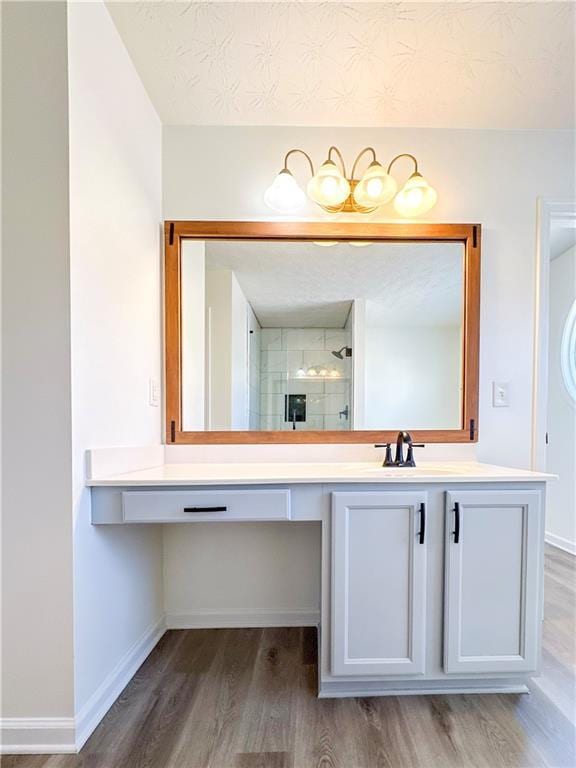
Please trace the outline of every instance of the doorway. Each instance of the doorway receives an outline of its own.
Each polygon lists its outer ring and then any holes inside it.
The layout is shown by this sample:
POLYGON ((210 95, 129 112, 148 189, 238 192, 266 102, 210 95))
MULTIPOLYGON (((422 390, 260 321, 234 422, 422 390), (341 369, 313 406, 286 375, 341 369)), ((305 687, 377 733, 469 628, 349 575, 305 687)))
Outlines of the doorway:
POLYGON ((539 265, 537 304, 534 435, 533 448, 533 468, 559 475, 559 479, 548 486, 546 538, 549 543, 576 554, 576 201, 560 202, 540 201, 539 265))

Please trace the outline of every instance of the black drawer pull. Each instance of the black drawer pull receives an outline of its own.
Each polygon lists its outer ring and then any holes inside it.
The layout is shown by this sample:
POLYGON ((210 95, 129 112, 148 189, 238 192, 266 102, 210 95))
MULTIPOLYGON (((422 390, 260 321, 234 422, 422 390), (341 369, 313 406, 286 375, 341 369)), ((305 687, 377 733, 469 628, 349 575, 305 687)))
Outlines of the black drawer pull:
POLYGON ((418 535, 420 544, 424 544, 425 539, 426 517, 426 507, 424 503, 421 502, 419 512, 420 510, 421 525, 420 530, 418 535))
POLYGON ((223 512, 227 512, 227 506, 206 506, 202 507, 198 506, 199 507, 186 507, 182 510, 186 513, 200 513, 223 512))
POLYGON ((454 502, 455 524, 455 528, 453 532, 454 538, 454 543, 457 544, 459 543, 460 535, 460 506, 459 502, 454 502))

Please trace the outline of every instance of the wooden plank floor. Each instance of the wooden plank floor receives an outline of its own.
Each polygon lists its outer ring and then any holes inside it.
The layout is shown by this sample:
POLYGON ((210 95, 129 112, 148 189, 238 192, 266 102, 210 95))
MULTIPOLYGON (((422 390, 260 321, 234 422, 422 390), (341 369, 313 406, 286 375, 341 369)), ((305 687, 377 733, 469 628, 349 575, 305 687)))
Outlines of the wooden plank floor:
POLYGON ((2 768, 465 768, 486 768, 544 766, 576 767, 574 715, 575 705, 575 557, 547 547, 543 675, 533 682, 531 695, 476 695, 316 700, 316 634, 311 628, 168 631, 82 750, 78 756, 4 756, 2 768))

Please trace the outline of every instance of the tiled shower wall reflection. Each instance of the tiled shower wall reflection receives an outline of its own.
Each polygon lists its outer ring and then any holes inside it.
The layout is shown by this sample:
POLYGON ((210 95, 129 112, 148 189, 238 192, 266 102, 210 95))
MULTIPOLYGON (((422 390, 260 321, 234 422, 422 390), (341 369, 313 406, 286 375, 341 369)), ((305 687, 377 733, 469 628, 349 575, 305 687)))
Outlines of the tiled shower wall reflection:
POLYGON ((293 430, 293 422, 285 420, 285 398, 287 394, 306 395, 306 422, 296 422, 296 430, 350 430, 351 406, 351 358, 338 359, 330 353, 350 344, 350 331, 343 329, 317 328, 267 328, 260 331, 260 430, 293 430), (328 372, 337 371, 339 376, 298 377, 298 370, 307 371, 311 368, 318 370, 325 368, 328 372), (348 407, 348 416, 344 413, 348 407))

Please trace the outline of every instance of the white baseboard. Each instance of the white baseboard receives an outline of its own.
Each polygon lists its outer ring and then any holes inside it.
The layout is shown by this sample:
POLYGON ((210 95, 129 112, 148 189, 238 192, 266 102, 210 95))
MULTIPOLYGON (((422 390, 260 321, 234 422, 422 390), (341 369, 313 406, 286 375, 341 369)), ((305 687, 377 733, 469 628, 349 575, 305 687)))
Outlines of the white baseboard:
POLYGON ((76 750, 79 751, 104 717, 112 705, 129 682, 163 635, 167 627, 163 616, 141 636, 126 653, 76 715, 76 750))
POLYGON ((283 627, 296 626, 317 626, 320 620, 320 611, 315 609, 301 610, 273 610, 264 609, 255 611, 222 612, 216 611, 191 611, 184 613, 166 614, 166 629, 219 628, 283 627))
POLYGON ((576 555, 576 542, 564 538, 548 532, 545 532, 545 541, 552 546, 556 547, 565 551, 571 554, 576 555))
POLYGON ((0 723, 0 754, 67 754, 76 752, 75 733, 75 723, 74 718, 1 718, 0 723))
POLYGON ((376 696, 380 697, 395 696, 410 696, 460 694, 526 694, 530 693, 528 686, 522 683, 514 684, 484 686, 469 684, 463 686, 459 686, 447 684, 434 687, 416 687, 411 689, 397 688, 370 688, 359 685, 351 689, 344 684, 340 684, 331 687, 326 684, 320 687, 318 698, 322 699, 329 698, 369 697, 376 696))

